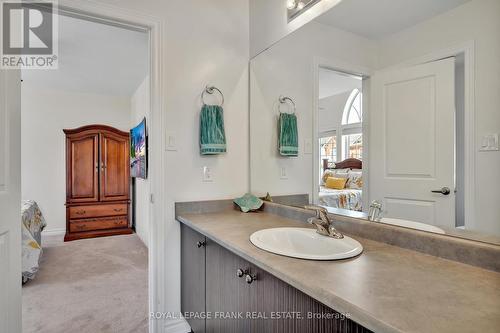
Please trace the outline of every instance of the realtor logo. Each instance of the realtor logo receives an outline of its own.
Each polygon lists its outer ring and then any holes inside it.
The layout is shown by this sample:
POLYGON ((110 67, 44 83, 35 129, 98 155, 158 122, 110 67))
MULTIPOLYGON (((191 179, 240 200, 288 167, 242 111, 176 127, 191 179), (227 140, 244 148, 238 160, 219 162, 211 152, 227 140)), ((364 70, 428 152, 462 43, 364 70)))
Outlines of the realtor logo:
POLYGON ((1 35, 1 63, 0 68, 5 69, 28 69, 32 68, 37 69, 57 69, 57 22, 56 3, 52 2, 35 2, 7 1, 1 3, 2 30, 1 35))

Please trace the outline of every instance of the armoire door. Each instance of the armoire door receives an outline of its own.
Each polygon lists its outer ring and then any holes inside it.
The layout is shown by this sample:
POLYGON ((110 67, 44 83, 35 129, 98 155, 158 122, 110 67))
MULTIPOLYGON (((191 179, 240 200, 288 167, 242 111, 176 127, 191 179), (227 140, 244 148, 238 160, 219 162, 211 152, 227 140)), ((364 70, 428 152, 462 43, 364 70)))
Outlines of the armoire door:
POLYGON ((108 132, 101 132, 101 174, 100 201, 129 200, 129 138, 121 136, 108 132))
POLYGON ((67 138, 67 202, 97 202, 99 199, 99 135, 95 132, 83 132, 80 134, 75 134, 67 138))

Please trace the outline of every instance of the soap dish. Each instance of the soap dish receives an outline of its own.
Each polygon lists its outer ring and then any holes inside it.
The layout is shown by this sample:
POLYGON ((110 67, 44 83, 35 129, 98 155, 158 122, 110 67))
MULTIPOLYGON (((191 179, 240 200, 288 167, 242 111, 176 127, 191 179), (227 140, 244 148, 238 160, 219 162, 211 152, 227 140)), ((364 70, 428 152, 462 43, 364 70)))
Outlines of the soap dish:
POLYGON ((263 204, 263 201, 250 193, 247 193, 242 197, 234 199, 234 203, 238 205, 242 212, 246 212, 258 210, 263 204))

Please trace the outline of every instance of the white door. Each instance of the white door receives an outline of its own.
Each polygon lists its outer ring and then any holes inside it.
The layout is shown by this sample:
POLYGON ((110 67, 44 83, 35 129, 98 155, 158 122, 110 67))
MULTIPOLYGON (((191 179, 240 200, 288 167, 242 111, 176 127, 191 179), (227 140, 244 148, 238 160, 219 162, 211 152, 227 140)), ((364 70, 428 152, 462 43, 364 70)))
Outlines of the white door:
POLYGON ((0 70, 0 332, 21 333, 21 218, 20 214, 21 196, 21 181, 20 172, 21 162, 20 158, 21 136, 20 121, 21 117, 20 106, 20 70, 0 70))
POLYGON ((455 128, 454 121, 455 109, 454 58, 446 59, 410 67, 387 70, 376 73, 373 78, 372 98, 373 102, 370 115, 370 141, 369 186, 370 200, 379 200, 383 203, 384 216, 400 218, 436 225, 455 227, 454 158, 454 138, 455 128))

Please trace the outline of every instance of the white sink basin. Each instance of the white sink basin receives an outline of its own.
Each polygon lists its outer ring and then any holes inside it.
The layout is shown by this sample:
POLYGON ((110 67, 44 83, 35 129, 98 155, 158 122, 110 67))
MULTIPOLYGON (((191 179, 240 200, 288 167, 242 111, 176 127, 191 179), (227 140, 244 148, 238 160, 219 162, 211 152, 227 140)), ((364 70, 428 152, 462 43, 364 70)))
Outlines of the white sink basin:
POLYGON ((444 230, 438 227, 431 225, 423 223, 413 221, 394 218, 382 218, 380 222, 392 225, 400 226, 415 229, 425 231, 436 233, 444 234, 445 232, 444 230))
POLYGON ((318 234, 315 229, 285 227, 287 228, 274 228, 261 230, 254 233, 250 236, 250 241, 256 246, 262 249, 277 254, 297 258, 315 260, 336 260, 350 258, 359 255, 363 250, 362 245, 357 241, 347 236, 341 239, 336 239, 318 234))

